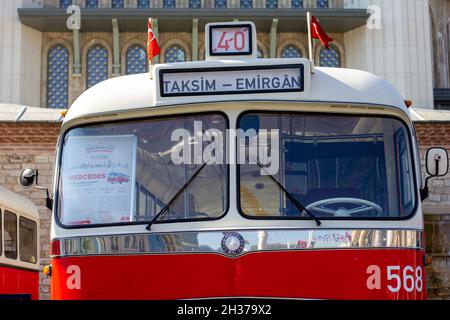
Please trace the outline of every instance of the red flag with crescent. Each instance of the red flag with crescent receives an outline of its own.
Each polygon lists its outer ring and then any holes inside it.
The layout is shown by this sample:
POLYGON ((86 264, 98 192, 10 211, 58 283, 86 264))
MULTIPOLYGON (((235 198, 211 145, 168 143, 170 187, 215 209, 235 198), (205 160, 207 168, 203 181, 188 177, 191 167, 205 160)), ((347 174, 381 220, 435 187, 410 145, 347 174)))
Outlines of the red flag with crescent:
POLYGON ((312 38, 317 39, 318 39, 322 42, 323 46, 329 49, 329 42, 332 42, 333 40, 332 38, 328 36, 326 32, 324 31, 319 22, 314 16, 312 16, 311 23, 311 34, 312 38))
POLYGON ((149 18, 148 21, 148 38, 147 49, 148 59, 149 61, 153 60, 153 58, 160 54, 160 48, 157 41, 153 31, 152 28, 151 18, 149 18))

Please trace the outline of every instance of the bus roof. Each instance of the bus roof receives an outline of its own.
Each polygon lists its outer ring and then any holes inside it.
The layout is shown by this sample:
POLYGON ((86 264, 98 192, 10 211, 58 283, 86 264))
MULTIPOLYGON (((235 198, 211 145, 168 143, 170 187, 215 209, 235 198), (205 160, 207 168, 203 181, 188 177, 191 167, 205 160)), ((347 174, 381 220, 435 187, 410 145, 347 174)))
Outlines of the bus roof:
MULTIPOLYGON (((180 104, 188 104, 239 101, 284 101, 359 104, 385 106, 400 109, 409 115, 408 110, 400 93, 387 81, 373 74, 359 70, 340 68, 325 68, 315 67, 315 73, 310 76, 308 88, 301 95, 297 92, 261 94, 236 94, 230 95, 169 97, 158 100, 155 97, 155 80, 149 78, 149 73, 117 77, 102 82, 85 91, 73 104, 67 113, 64 122, 80 117, 105 113, 121 112, 134 109, 153 108, 180 104)), ((201 61, 158 65, 170 68, 176 67, 188 68, 241 66, 248 62, 236 61, 201 61)), ((264 61, 264 65, 270 65, 271 61, 275 64, 280 64, 280 61, 292 62, 293 59, 255 59, 250 62, 264 61)), ((295 59, 297 63, 301 59, 295 59)))
POLYGON ((33 202, 28 199, 1 186, 0 187, 0 208, 11 210, 12 212, 20 214, 24 216, 27 216, 36 220, 39 220, 39 212, 37 208, 33 202))

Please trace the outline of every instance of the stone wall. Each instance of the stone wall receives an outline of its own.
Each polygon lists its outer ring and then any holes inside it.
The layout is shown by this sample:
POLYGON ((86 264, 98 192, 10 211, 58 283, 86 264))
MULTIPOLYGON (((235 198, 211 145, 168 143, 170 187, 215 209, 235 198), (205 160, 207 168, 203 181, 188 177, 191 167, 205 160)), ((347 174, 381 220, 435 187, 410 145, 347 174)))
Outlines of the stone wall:
MULTIPOLYGON (((444 177, 430 180, 429 188, 430 194, 429 198, 423 202, 424 216, 425 221, 426 251, 433 259, 432 264, 426 267, 428 295, 429 299, 450 299, 450 196, 450 174, 444 177)), ((425 178, 424 158, 428 148, 434 146, 441 146, 450 150, 450 123, 428 122, 416 122, 416 127, 419 143, 423 175, 425 178)))
MULTIPOLYGON (((33 201, 39 210, 41 222, 40 235, 41 253, 40 251, 41 262, 40 271, 44 265, 49 264, 49 255, 50 233, 51 211, 45 207, 45 191, 35 189, 25 190, 19 183, 19 176, 23 169, 28 168, 34 168, 39 170, 39 184, 50 188, 52 183, 55 147, 60 127, 59 123, 0 123, 0 185, 1 185, 33 201)), ((40 272, 40 299, 49 299, 49 279, 40 272)))

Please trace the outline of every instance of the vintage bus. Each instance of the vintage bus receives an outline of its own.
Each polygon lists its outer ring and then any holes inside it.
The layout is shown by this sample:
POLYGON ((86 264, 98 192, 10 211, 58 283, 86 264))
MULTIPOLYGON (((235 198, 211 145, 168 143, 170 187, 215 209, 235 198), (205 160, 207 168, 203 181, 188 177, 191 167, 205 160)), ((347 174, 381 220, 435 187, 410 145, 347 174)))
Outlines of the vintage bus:
POLYGON ((11 299, 26 300, 31 299, 35 300, 39 298, 39 214, 35 205, 29 200, 5 188, 0 186, 0 300, 7 299, 11 299))
MULTIPOLYGON (((256 31, 252 23, 207 24, 206 61, 154 65, 152 73, 118 77, 99 83, 82 94, 69 109, 62 125, 56 161, 51 239, 51 264, 47 270, 51 278, 51 298, 56 299, 185 299, 245 297, 312 299, 426 299, 424 238, 421 200, 427 197, 427 181, 422 181, 417 140, 407 103, 395 88, 386 81, 372 74, 357 70, 314 67, 309 59, 256 59, 256 31), (225 39, 232 48, 219 44, 225 39)), ((427 168, 431 176, 446 175, 448 164, 447 150, 435 147, 427 153, 427 168)))

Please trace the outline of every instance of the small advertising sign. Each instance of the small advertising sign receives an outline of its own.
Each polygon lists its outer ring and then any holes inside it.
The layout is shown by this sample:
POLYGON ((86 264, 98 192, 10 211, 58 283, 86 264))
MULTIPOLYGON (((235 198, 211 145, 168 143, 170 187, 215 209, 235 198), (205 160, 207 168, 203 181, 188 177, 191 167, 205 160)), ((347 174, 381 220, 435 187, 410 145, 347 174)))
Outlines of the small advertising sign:
POLYGON ((131 220, 134 211, 136 159, 137 138, 132 135, 117 135, 113 136, 81 136, 69 137, 64 148, 64 154, 61 187, 63 197, 61 201, 61 221, 66 225, 123 223, 131 220))

